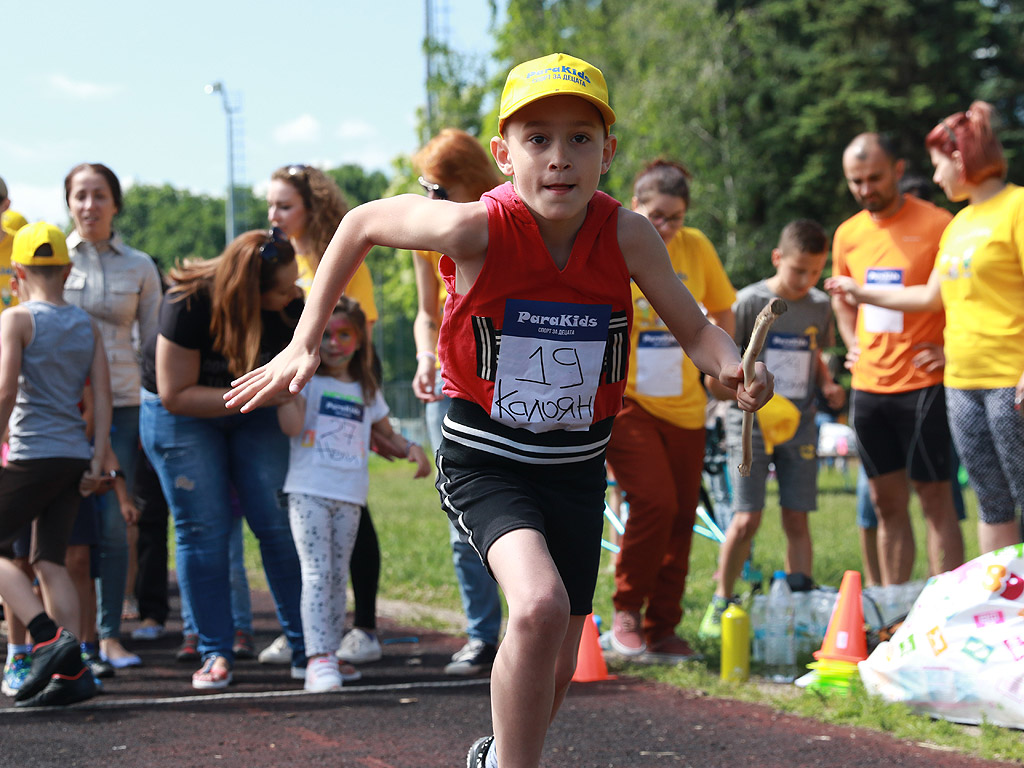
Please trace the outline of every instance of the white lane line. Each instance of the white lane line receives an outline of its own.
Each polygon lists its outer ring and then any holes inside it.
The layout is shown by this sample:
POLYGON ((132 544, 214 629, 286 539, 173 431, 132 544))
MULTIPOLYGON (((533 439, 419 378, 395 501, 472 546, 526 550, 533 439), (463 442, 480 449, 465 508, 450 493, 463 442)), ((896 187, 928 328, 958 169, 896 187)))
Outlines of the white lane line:
POLYGON ((0 709, 0 717, 43 712, 79 712, 101 710, 137 708, 146 706, 157 707, 172 704, 206 704, 242 700, 255 700, 293 697, 354 695, 358 694, 480 686, 490 684, 489 677, 471 680, 403 683, 380 685, 343 686, 340 691, 328 694, 313 693, 302 690, 265 691, 212 694, 196 694, 185 696, 154 698, 128 698, 112 699, 101 695, 82 703, 68 706, 38 707, 9 707, 0 709))

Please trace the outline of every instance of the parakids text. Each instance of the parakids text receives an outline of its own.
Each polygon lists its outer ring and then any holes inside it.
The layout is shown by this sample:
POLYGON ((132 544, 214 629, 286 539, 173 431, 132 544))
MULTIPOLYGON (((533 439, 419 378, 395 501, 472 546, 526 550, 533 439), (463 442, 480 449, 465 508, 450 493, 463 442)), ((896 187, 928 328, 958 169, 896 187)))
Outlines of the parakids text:
POLYGON ((553 67, 528 73, 525 79, 532 80, 557 79, 566 80, 570 80, 582 86, 590 85, 591 81, 584 72, 579 71, 566 65, 558 67, 553 67))
POLYGON ((598 319, 591 316, 565 313, 567 314, 548 316, 532 314, 524 311, 519 311, 517 319, 518 323, 529 323, 540 326, 592 328, 598 326, 598 319))

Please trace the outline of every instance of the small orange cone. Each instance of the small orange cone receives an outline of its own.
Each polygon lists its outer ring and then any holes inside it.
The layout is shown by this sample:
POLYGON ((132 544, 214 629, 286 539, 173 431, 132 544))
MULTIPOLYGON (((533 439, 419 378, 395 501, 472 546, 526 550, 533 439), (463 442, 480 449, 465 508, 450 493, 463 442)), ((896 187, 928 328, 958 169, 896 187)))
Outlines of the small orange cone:
POLYGON ((861 595, 861 573, 849 570, 844 573, 837 601, 821 649, 813 653, 814 657, 819 660, 842 661, 856 663, 867 658, 867 646, 861 595))
POLYGON ((576 682, 592 682, 613 679, 608 673, 606 664, 600 645, 598 632, 593 614, 589 614, 585 620, 581 636, 576 667, 572 680, 576 682))

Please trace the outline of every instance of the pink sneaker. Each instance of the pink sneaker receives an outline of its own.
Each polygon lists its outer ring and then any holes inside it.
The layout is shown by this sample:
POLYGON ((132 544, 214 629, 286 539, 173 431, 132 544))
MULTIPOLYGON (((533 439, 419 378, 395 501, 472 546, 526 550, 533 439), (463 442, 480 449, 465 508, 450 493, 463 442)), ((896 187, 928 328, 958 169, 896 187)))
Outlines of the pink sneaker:
POLYGON ((625 656, 638 656, 644 653, 647 647, 642 630, 640 613, 631 611, 616 611, 611 632, 611 646, 618 653, 625 656))

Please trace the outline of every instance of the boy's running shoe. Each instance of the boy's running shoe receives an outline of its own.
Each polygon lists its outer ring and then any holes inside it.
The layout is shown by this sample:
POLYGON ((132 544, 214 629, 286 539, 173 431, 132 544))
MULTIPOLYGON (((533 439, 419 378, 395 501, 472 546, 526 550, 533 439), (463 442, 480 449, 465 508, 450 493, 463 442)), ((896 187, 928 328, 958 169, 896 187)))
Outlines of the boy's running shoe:
POLYGON ((698 637, 704 639, 721 639, 721 618, 723 613, 730 603, 728 599, 715 594, 709 604, 703 617, 698 630, 698 637))
MULTIPOLYGON (((51 677, 58 673, 75 676, 84 667, 81 663, 79 642, 72 633, 61 627, 52 639, 35 644, 32 650, 32 662, 30 670, 15 695, 15 702, 30 699, 47 687, 51 677)), ((91 674, 88 681, 91 687, 92 681, 91 674)))
POLYGON ((484 768, 486 763, 487 754, 494 741, 494 735, 479 738, 471 747, 467 756, 467 768, 484 768))

